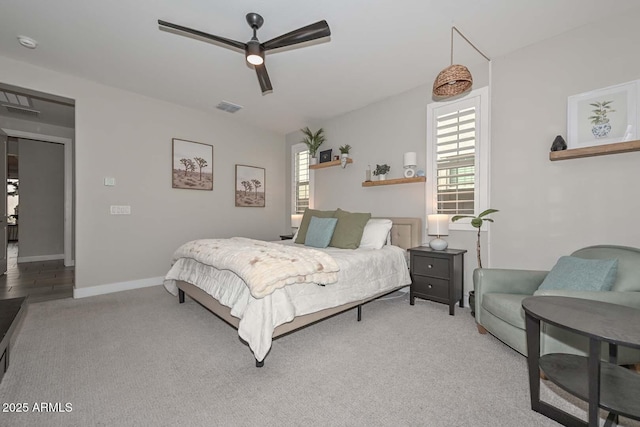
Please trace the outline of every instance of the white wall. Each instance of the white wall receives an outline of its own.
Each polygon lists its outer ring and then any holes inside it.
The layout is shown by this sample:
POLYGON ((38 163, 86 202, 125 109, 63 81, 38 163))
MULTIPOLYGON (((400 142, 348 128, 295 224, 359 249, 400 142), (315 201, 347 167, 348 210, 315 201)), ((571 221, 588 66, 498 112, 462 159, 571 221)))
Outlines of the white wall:
POLYGON ((18 262, 34 261, 41 259, 62 259, 64 252, 64 146, 59 144, 20 139, 18 148, 20 193, 19 198, 19 247, 18 262))
POLYGON ((640 17, 636 14, 598 22, 531 46, 493 61, 493 124, 491 194, 492 206, 501 210, 494 217, 496 222, 491 231, 491 257, 493 266, 515 268, 550 269, 558 258, 584 246, 599 244, 614 244, 640 247, 640 235, 635 219, 640 211, 640 199, 637 187, 640 180, 640 152, 550 162, 548 155, 553 140, 558 133, 567 139, 567 97, 573 95, 640 78, 640 57, 636 54, 640 31, 637 22, 640 17))
MULTIPOLYGON (((350 154, 354 162, 344 169, 337 167, 316 170, 312 172, 315 178, 315 208, 320 209, 341 209, 360 212, 371 212, 373 216, 421 217, 423 221, 423 240, 426 244, 430 238, 426 233, 426 188, 424 183, 417 183, 370 187, 362 187, 368 164, 375 170, 375 165, 385 163, 392 167, 386 179, 403 178, 403 152, 414 151, 418 153, 418 169, 426 170, 426 106, 433 101, 431 96, 433 80, 429 76, 429 80, 425 85, 321 123, 310 125, 313 131, 322 126, 328 139, 319 150, 333 149, 333 154, 339 154, 338 147, 347 143, 353 147, 350 154)), ((469 251, 465 256, 465 293, 472 288, 472 272, 476 265, 476 233, 472 231, 451 231, 447 239, 451 248, 465 249, 469 251)), ((489 78, 489 65, 485 63, 471 70, 477 87, 487 86, 489 78)), ((301 132, 293 132, 287 135, 288 148, 303 139, 301 132)), ((287 170, 290 177, 291 159, 289 148, 287 152, 287 170)), ((482 233, 483 245, 486 245, 486 233, 482 233)), ((290 196, 285 207, 290 212, 290 196)), ((486 265, 487 256, 483 253, 483 260, 486 265)), ((287 189, 291 192, 289 183, 287 189)))
POLYGON ((182 243, 196 238, 240 235, 263 239, 276 239, 285 230, 283 220, 285 168, 284 136, 239 124, 221 112, 205 113, 30 65, 0 57, 3 83, 41 91, 74 99, 76 103, 75 162, 76 228, 76 288, 82 288, 159 278, 167 273, 173 251, 182 243), (175 137, 214 145, 214 191, 183 190, 171 188, 171 140, 175 137), (266 168, 266 208, 235 208, 234 203, 234 164, 245 164, 266 168), (132 214, 115 216, 109 214, 109 205, 130 205, 132 214), (104 177, 115 177, 116 187, 103 186, 104 177))

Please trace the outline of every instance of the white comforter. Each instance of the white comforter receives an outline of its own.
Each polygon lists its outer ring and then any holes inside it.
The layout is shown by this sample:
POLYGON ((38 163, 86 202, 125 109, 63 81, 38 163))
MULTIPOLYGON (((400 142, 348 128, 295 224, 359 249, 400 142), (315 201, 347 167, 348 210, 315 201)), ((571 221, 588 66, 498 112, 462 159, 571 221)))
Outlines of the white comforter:
MULTIPOLYGON (((340 269, 337 283, 322 286, 311 284, 292 284, 277 290, 263 298, 254 298, 243 280, 230 271, 216 269, 189 258, 178 259, 165 278, 165 288, 176 296, 178 292, 175 280, 182 280, 196 285, 214 297, 222 304, 230 308, 232 315, 240 319, 238 331, 239 336, 248 343, 258 361, 263 360, 271 346, 273 330, 278 326, 292 320, 296 317, 359 300, 411 283, 405 258, 405 251, 399 247, 388 245, 378 250, 362 249, 350 250, 331 248, 321 249, 335 259, 340 269)), ((281 244, 304 247, 288 241, 277 243, 281 244)))

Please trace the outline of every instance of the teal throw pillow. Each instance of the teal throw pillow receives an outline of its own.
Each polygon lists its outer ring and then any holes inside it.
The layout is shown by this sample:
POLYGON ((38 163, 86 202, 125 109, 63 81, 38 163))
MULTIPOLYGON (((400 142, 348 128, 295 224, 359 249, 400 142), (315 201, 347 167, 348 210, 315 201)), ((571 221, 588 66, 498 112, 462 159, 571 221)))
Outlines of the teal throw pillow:
POLYGON ((557 262, 538 289, 541 290, 566 290, 589 291, 610 291, 616 279, 618 262, 618 259, 586 259, 568 256, 563 256, 557 262))
POLYGON ((310 220, 304 244, 308 246, 320 248, 326 248, 331 240, 338 220, 335 218, 321 218, 313 216, 310 220))

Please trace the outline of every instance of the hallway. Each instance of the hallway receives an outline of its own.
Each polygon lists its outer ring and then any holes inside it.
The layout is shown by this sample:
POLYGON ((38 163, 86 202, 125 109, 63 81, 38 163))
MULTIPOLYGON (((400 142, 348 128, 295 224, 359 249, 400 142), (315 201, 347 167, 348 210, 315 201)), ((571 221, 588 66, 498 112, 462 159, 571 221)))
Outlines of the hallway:
POLYGON ((21 263, 17 264, 18 244, 13 242, 8 244, 8 258, 7 273, 0 277, 0 299, 4 299, 28 296, 27 301, 31 303, 55 299, 68 298, 73 297, 74 273, 74 267, 64 267, 64 260, 57 260, 21 263))

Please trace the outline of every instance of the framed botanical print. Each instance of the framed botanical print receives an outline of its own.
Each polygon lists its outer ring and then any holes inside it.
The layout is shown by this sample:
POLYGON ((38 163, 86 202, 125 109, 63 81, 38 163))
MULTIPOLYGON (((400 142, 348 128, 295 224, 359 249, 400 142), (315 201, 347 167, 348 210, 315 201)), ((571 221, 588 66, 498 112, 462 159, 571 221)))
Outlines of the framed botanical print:
POLYGON ((265 168, 243 165, 236 164, 235 169, 235 207, 265 207, 265 195, 266 191, 265 172, 265 168))

